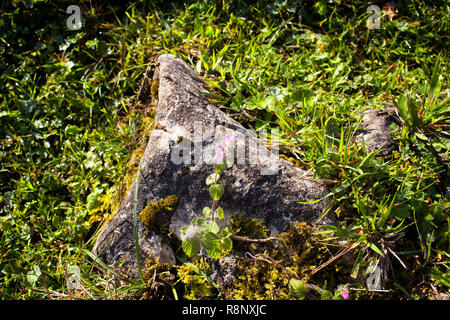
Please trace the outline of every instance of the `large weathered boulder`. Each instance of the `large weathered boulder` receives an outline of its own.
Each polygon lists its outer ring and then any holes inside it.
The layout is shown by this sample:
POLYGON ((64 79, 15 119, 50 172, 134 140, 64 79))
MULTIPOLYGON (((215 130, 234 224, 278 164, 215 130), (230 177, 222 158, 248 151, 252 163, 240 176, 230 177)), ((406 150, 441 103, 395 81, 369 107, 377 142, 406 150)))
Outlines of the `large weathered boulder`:
MULTIPOLYGON (((190 223, 191 219, 202 214, 202 209, 206 206, 211 206, 211 197, 204 180, 214 171, 212 163, 218 143, 226 133, 237 137, 235 165, 221 174, 220 183, 224 185, 225 191, 220 203, 226 215, 239 214, 261 220, 273 234, 285 231, 291 222, 302 221, 312 224, 316 223, 328 202, 328 198, 312 204, 298 204, 323 198, 328 192, 327 188, 318 180, 277 155, 276 140, 272 138, 269 150, 263 135, 257 136, 229 117, 207 99, 204 93, 208 91, 207 87, 184 61, 172 55, 160 55, 152 83, 159 82, 158 101, 156 110, 158 129, 153 131, 140 163, 141 168, 137 196, 138 201, 137 212, 139 213, 151 203, 177 194, 179 202, 172 212, 169 227, 178 237, 181 228, 190 223)), ((118 210, 101 230, 95 243, 94 250, 105 263, 130 270, 130 276, 136 276, 136 261, 133 228, 133 203, 135 191, 134 182, 118 210)), ((141 259, 145 261, 149 255, 171 264, 175 263, 173 250, 156 231, 148 230, 139 219, 138 224, 139 243, 141 251, 141 259)), ((327 218, 320 223, 335 223, 327 218)), ((273 138, 277 132, 269 132, 273 138)))

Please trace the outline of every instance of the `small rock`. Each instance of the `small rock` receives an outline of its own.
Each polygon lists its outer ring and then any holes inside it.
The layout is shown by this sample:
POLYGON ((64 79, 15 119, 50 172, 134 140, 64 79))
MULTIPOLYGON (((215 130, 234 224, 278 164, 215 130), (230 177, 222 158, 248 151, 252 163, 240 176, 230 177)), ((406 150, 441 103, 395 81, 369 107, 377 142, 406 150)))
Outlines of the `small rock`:
POLYGON ((379 155, 384 156, 390 155, 395 148, 396 148, 391 131, 389 126, 393 123, 399 123, 398 110, 393 104, 386 104, 386 108, 384 110, 374 109, 370 109, 363 112, 363 120, 360 126, 364 128, 359 131, 356 136, 356 140, 360 142, 364 141, 367 153, 376 150, 381 149, 379 155))
POLYGON ((237 264, 237 261, 235 257, 229 255, 221 258, 217 262, 213 262, 212 266, 214 271, 212 275, 211 274, 211 279, 217 283, 222 290, 232 287, 233 283, 234 283, 237 264))

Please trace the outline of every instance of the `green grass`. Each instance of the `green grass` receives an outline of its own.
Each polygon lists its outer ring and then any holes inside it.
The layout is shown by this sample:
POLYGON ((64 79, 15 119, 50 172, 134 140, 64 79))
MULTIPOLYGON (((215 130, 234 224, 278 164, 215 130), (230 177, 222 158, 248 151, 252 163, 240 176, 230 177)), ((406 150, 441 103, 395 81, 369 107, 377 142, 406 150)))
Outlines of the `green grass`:
POLYGON ((0 73, 0 296, 4 299, 21 299, 83 297, 89 299, 139 297, 146 291, 142 284, 131 283, 89 256, 93 237, 102 220, 115 210, 122 194, 124 174, 133 170, 133 151, 144 143, 151 117, 149 110, 150 94, 144 74, 154 70, 155 57, 162 53, 173 53, 190 63, 209 85, 212 92, 211 100, 247 127, 257 129, 280 128, 281 153, 305 170, 313 168, 315 176, 329 181, 333 197, 328 214, 337 214, 344 227, 330 229, 349 246, 358 244, 353 250, 356 260, 353 270, 362 272, 377 262, 388 270, 389 288, 405 299, 429 298, 434 289, 441 293, 449 292, 450 223, 449 212, 448 161, 450 146, 448 27, 450 7, 446 2, 399 1, 398 15, 394 20, 384 19, 380 30, 367 29, 367 1, 303 1, 301 25, 298 21, 296 1, 255 1, 251 6, 240 0, 231 2, 211 1, 172 5, 163 2, 121 3, 80 1, 84 23, 80 30, 71 31, 66 28, 66 9, 72 1, 17 1, 0 5, 0 73), (383 108, 386 102, 397 104, 404 123, 391 126, 399 149, 390 156, 380 157, 355 146, 353 138, 361 119, 359 113, 368 108, 383 108), (85 289, 76 295, 66 286, 68 265, 79 265, 85 289))

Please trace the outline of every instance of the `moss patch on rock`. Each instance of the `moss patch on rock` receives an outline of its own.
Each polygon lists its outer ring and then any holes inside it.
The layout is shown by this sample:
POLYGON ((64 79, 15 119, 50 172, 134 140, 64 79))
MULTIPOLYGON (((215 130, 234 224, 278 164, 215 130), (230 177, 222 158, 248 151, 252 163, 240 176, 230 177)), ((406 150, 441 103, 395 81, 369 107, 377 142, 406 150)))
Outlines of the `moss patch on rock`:
POLYGON ((158 234, 168 234, 168 224, 173 213, 177 207, 180 199, 178 195, 174 194, 169 196, 164 199, 159 200, 155 202, 151 202, 143 209, 139 215, 140 219, 146 227, 158 234))
POLYGON ((186 263, 177 267, 178 275, 181 281, 184 285, 184 293, 183 298, 189 300, 210 299, 217 296, 217 291, 214 287, 206 278, 202 270, 206 269, 207 274, 211 273, 211 269, 209 264, 204 265, 199 257, 197 257, 192 259, 192 263, 186 263))
POLYGON ((172 299, 174 298, 172 288, 174 285, 175 276, 172 272, 174 271, 174 267, 166 263, 162 263, 159 259, 155 259, 151 256, 146 260, 145 267, 143 274, 143 277, 147 285, 147 291, 143 294, 143 299, 153 300, 172 299))
MULTIPOLYGON (((225 290, 224 294, 227 299, 296 299, 289 291, 288 284, 294 273, 302 281, 313 283, 323 289, 333 291, 340 285, 350 282, 349 273, 350 266, 338 259, 312 276, 312 270, 333 258, 332 251, 326 246, 322 235, 316 233, 317 228, 303 223, 293 223, 287 231, 276 236, 281 240, 261 243, 240 242, 234 245, 238 259, 234 283, 229 290, 225 290), (276 261, 279 265, 260 259, 252 259, 258 256, 264 255, 276 261)), ((232 224, 234 234, 250 238, 267 238, 268 232, 262 223, 257 220, 240 217, 233 217, 232 224)), ((309 298, 321 298, 316 292, 311 292, 309 298)))

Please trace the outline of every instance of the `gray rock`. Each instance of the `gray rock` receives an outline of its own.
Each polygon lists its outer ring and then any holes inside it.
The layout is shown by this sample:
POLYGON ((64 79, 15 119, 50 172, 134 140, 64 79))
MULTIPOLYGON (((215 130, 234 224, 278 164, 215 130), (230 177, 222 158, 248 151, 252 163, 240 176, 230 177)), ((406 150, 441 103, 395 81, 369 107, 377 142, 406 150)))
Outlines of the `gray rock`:
MULTIPOLYGON (((212 162, 218 143, 226 133, 237 136, 235 165, 221 173, 220 183, 224 185, 225 191, 218 204, 224 209, 226 218, 220 221, 225 224, 231 213, 261 220, 275 234, 286 230, 291 222, 301 221, 314 224, 328 203, 328 199, 311 204, 298 204, 322 198, 329 192, 323 183, 285 160, 278 157, 275 141, 272 141, 273 150, 268 150, 262 140, 222 112, 206 98, 202 92, 208 92, 207 87, 184 61, 172 55, 161 55, 158 60, 159 65, 152 81, 159 81, 158 102, 156 110, 158 129, 153 131, 141 161, 141 173, 138 189, 138 212, 152 202, 176 193, 181 199, 171 219, 170 230, 179 237, 181 228, 189 223, 194 217, 202 215, 202 211, 205 206, 211 207, 212 200, 205 182, 206 178, 214 171, 212 162)), ((133 233, 133 204, 135 185, 134 182, 118 211, 100 231, 93 251, 107 264, 117 266, 122 262, 124 268, 131 270, 130 275, 136 277, 136 262, 133 233)), ((139 240, 141 251, 141 260, 145 261, 149 254, 171 264, 175 263, 173 249, 152 231, 147 229, 138 220, 139 240)), ((320 223, 335 224, 334 218, 326 218, 320 223)))
POLYGON ((360 126, 364 128, 357 133, 356 137, 357 141, 361 142, 364 141, 365 147, 367 152, 371 152, 380 149, 379 155, 384 156, 391 154, 396 146, 389 126, 393 123, 399 123, 398 110, 393 104, 386 104, 385 110, 374 109, 370 109, 363 112, 363 120, 360 126))

